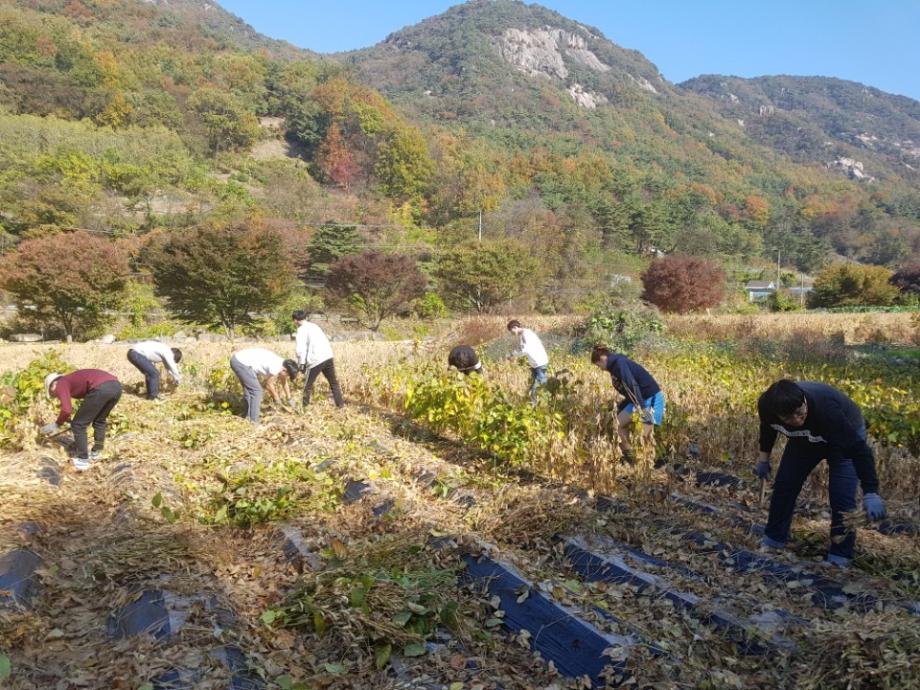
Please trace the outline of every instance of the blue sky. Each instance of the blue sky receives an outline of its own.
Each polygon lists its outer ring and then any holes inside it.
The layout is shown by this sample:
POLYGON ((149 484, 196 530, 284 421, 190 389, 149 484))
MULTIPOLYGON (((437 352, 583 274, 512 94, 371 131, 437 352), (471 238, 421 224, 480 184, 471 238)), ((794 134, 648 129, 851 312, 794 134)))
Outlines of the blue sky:
MULTIPOLYGON (((596 27, 620 46, 639 50, 657 65, 666 78, 676 83, 707 72, 748 77, 769 74, 787 74, 832 76, 862 82, 887 91, 920 99, 920 0, 545 0, 540 3, 571 18, 596 27)), ((217 0, 264 34, 321 52, 343 51, 373 45, 390 33, 457 4, 457 0, 310 0, 217 0)))

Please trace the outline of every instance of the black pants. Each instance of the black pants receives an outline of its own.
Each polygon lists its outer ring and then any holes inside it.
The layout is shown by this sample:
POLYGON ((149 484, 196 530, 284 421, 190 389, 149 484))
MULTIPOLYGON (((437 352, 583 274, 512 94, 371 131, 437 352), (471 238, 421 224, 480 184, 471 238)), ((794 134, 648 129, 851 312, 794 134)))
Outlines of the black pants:
POLYGON ((127 357, 130 363, 144 374, 147 392, 147 399, 152 400, 156 399, 159 394, 160 375, 159 370, 155 364, 148 358, 141 354, 133 350, 129 350, 127 357))
POLYGON ((333 357, 327 360, 311 368, 308 373, 306 379, 303 396, 303 402, 304 406, 308 405, 310 400, 314 383, 321 372, 324 375, 330 386, 336 407, 342 407, 344 403, 340 387, 336 377, 333 357))
MULTIPOLYGON (((827 444, 813 444, 806 441, 789 440, 786 446, 777 473, 771 498, 769 515, 764 534, 777 541, 786 542, 789 537, 789 532, 797 498, 807 477, 826 456, 827 444)), ((846 528, 843 521, 844 513, 855 510, 858 479, 852 460, 848 459, 828 460, 829 472, 829 493, 831 512, 831 543, 829 549, 830 554, 852 559, 856 537, 855 531, 846 528)))
POLYGON ((122 393, 122 385, 117 381, 107 381, 89 391, 85 397, 71 423, 71 429, 74 435, 76 456, 84 459, 88 457, 88 450, 87 429, 92 423, 94 435, 93 452, 103 451, 105 440, 108 415, 120 398, 122 393))

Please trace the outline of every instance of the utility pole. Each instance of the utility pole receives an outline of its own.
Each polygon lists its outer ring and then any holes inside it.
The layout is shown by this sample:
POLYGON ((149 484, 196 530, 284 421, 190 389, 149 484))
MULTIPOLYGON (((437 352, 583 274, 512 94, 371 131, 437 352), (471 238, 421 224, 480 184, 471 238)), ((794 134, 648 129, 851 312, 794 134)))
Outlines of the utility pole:
POLYGON ((778 294, 781 284, 780 280, 781 262, 781 249, 778 248, 777 251, 778 252, 777 257, 777 269, 776 290, 778 294))
POLYGON ((804 289, 805 285, 804 278, 804 273, 800 272, 801 283, 800 294, 800 306, 804 307, 805 301, 805 296, 804 289))
POLYGON ((482 210, 480 210, 479 213, 478 239, 478 240, 481 244, 482 238, 482 210))

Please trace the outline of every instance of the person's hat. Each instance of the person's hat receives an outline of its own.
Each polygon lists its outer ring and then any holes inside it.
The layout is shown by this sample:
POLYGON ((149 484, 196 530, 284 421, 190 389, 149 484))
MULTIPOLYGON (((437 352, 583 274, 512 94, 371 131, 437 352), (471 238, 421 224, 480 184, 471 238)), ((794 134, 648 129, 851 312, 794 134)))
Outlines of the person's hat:
POLYGON ((62 378, 62 374, 55 372, 47 375, 44 380, 44 385, 47 395, 51 398, 51 386, 57 379, 62 378))

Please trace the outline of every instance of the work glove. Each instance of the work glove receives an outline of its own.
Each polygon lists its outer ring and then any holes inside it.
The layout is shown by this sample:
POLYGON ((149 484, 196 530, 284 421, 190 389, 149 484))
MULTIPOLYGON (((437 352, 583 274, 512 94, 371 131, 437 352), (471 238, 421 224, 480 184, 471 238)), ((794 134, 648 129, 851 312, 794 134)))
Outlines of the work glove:
POLYGON ((754 469, 754 474, 761 479, 766 480, 770 478, 772 471, 770 460, 763 460, 757 462, 754 469))
POLYGON ((307 369, 307 367, 306 363, 304 363, 299 365, 299 372, 302 374, 306 373, 307 369))
POLYGON ((287 404, 292 410, 294 410, 296 406, 296 398, 292 397, 288 399, 287 404))
POLYGON ((641 416, 641 420, 643 424, 650 425, 654 424, 654 415, 652 409, 647 409, 642 411, 641 416))
POLYGON ((883 499, 876 493, 864 494, 864 509, 869 519, 874 520, 884 519, 886 516, 886 511, 883 499))
POLYGON ((41 427, 39 431, 43 436, 47 436, 55 433, 61 428, 56 422, 52 422, 41 427))

